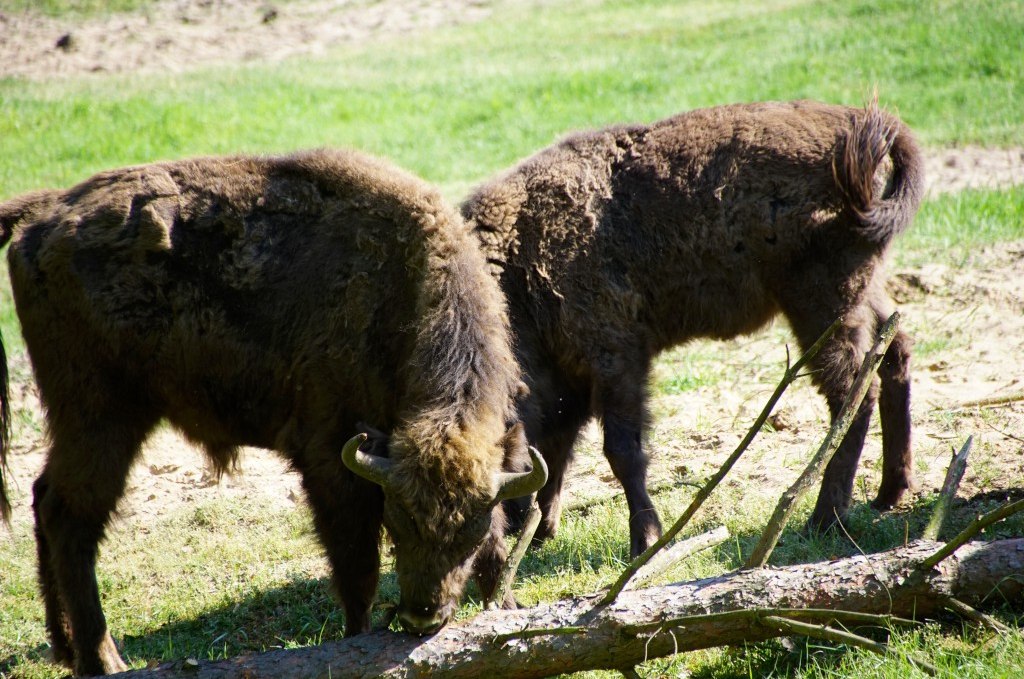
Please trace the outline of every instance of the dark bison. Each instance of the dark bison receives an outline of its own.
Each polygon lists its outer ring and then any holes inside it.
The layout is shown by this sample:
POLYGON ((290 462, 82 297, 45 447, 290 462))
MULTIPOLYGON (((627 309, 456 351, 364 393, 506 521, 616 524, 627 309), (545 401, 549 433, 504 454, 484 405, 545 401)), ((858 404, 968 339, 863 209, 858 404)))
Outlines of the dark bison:
MULTIPOLYGON (((506 294, 520 361, 530 389, 519 409, 530 441, 541 448, 551 475, 539 498, 544 515, 540 536, 551 536, 558 525, 563 477, 579 429, 593 415, 603 422, 604 452, 624 489, 630 513, 631 554, 639 554, 660 535, 661 526, 646 489, 646 461, 642 446, 650 365, 658 352, 696 337, 727 338, 759 329, 781 312, 806 349, 839 315, 844 324, 816 360, 814 378, 835 417, 875 331, 891 310, 882 264, 890 241, 912 221, 922 195, 922 161, 908 128, 873 104, 863 110, 806 101, 727 106, 693 111, 649 125, 621 126, 570 136, 479 188, 462 206, 506 294)), ((882 365, 880 403, 884 456, 883 477, 875 507, 891 508, 911 484, 909 337, 899 332, 882 365)), ((876 384, 827 470, 811 523, 827 527, 848 508, 856 467, 877 395, 876 384)))
MULTIPOLYGON (((346 615, 346 634, 365 632, 378 577, 381 523, 393 537, 401 599, 399 616, 407 630, 427 634, 443 626, 454 610, 476 556, 483 590, 493 589, 503 552, 500 500, 533 492, 547 477, 542 461, 529 472, 505 473, 502 463, 521 465, 527 453, 522 427, 516 424, 514 402, 522 383, 509 341, 507 316, 500 291, 464 221, 428 185, 382 162, 355 153, 318 151, 278 158, 226 157, 148 165, 102 173, 69 190, 33 193, 0 206, 0 245, 13 238, 8 257, 15 302, 46 414, 51 444, 44 469, 33 489, 41 589, 54 656, 80 674, 100 674, 126 669, 107 630, 94 577, 97 547, 144 439, 163 417, 204 449, 219 472, 231 467, 242 444, 277 449, 299 471, 346 615), (375 428, 360 452, 366 428, 375 428)), ((4 517, 11 508, 0 492, 4 517)))

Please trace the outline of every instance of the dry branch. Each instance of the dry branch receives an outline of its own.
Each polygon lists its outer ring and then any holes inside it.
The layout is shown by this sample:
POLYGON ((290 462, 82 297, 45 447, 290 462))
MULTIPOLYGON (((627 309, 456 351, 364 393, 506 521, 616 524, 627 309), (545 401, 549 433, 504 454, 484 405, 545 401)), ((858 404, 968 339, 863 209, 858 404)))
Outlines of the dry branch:
POLYGON ((967 458, 971 450, 974 436, 969 436, 959 452, 954 454, 946 474, 936 507, 922 535, 923 539, 937 540, 941 529, 964 474, 966 470, 967 458))
POLYGON ((638 571, 634 577, 627 585, 627 589, 635 589, 639 588, 684 559, 696 553, 723 543, 730 538, 729 532, 723 525, 713 530, 678 542, 669 548, 660 552, 638 571))
POLYGON ((949 599, 946 603, 947 608, 951 611, 965 618, 972 620, 993 631, 999 633, 1005 633, 1010 631, 1010 628, 995 620, 995 619, 956 599, 949 599))
POLYGON ((952 411, 976 407, 991 407, 1005 405, 1020 401, 1024 401, 1024 391, 1003 396, 986 398, 968 401, 958 404, 951 408, 946 408, 942 410, 952 411))
POLYGON ((542 518, 542 513, 536 501, 536 492, 530 498, 529 509, 516 543, 502 568, 497 586, 488 603, 488 607, 500 607, 511 591, 518 568, 528 548, 531 543, 542 518))
MULTIPOLYGON (((866 649, 881 655, 896 654, 889 646, 845 631, 832 628, 825 625, 814 625, 791 620, 776 616, 767 616, 761 619, 762 624, 772 627, 780 631, 813 638, 818 638, 836 643, 851 645, 866 649)), ((907 660, 931 676, 938 675, 938 670, 931 664, 906 655, 907 660)))
MULTIPOLYGON (((599 595, 575 598, 529 609, 486 611, 465 622, 447 627, 434 637, 420 638, 382 631, 308 648, 275 651, 219 661, 202 662, 186 671, 177 663, 124 675, 125 679, 213 679, 275 677, 290 679, 321 677, 477 677, 481 676, 538 677, 590 669, 628 669, 645 660, 708 647, 760 640, 790 633, 767 627, 755 617, 707 615, 753 608, 839 608, 864 613, 926 618, 943 611, 951 597, 976 607, 997 589, 1004 599, 1019 601, 1024 591, 1024 539, 968 544, 930 570, 921 570, 918 565, 940 545, 925 541, 883 553, 812 564, 751 570, 669 586, 622 592, 614 604, 598 607, 599 595)), ((829 625, 829 616, 842 623, 842 613, 826 611, 800 619, 829 625)), ((792 620, 799 617, 776 611, 767 614, 792 620)))
POLYGON ((820 350, 831 338, 843 322, 841 317, 836 319, 795 364, 789 365, 787 351, 787 367, 785 374, 752 426, 731 455, 697 493, 685 511, 661 537, 645 551, 634 559, 610 588, 602 600, 603 605, 611 604, 641 568, 670 543, 688 523, 746 450, 757 434, 761 430, 778 401, 790 384, 801 376, 800 371, 820 350))
POLYGON ((840 445, 872 382, 876 371, 898 329, 900 315, 895 311, 883 325, 875 343, 865 356, 847 398, 820 447, 801 475, 781 497, 759 541, 745 565, 749 568, 764 567, 773 551, 799 499, 812 487, 819 483, 824 469, 840 445))
POLYGON ((924 571, 931 568, 952 554, 958 549, 987 527, 1010 516, 1024 510, 1024 499, 1013 502, 1007 503, 975 520, 951 540, 922 562, 921 567, 924 571))

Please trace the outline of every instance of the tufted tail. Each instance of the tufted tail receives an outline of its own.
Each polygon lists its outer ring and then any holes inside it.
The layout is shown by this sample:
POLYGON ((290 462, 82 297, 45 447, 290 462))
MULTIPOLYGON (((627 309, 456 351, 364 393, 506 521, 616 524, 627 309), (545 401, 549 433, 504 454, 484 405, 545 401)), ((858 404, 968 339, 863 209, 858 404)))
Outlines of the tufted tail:
POLYGON ((910 130, 896 117, 880 109, 875 101, 856 115, 841 145, 841 156, 836 158, 834 170, 836 180, 848 199, 848 204, 860 223, 860 230, 864 237, 875 243, 884 244, 903 231, 911 222, 921 201, 924 185, 923 161, 910 130), (876 173, 887 157, 892 160, 891 178, 884 188, 879 187, 875 180, 876 173))
MULTIPOLYGON (((9 375, 6 353, 2 337, 0 335, 0 520, 9 524, 11 515, 11 505, 7 494, 4 474, 7 468, 7 453, 10 444, 11 422, 9 375)), ((0 248, 4 247, 10 240, 17 225, 41 206, 51 202, 54 192, 43 191, 25 195, 0 204, 0 248)))

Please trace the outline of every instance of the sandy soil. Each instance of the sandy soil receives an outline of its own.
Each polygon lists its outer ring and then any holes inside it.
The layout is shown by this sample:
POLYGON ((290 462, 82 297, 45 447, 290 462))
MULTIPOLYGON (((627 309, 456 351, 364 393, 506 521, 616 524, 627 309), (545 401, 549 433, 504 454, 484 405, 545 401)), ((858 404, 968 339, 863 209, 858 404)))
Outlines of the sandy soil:
POLYGON ((228 62, 251 61, 277 61, 291 56, 319 54, 340 44, 370 39, 381 35, 428 31, 443 26, 476 21, 488 16, 495 0, 292 0, 280 3, 263 0, 161 0, 142 12, 79 21, 28 14, 0 13, 0 77, 17 76, 32 79, 80 76, 91 73, 138 72, 176 72, 228 62))
MULTIPOLYGON (((951 447, 974 433, 976 446, 963 494, 1024 487, 1024 397, 992 407, 960 407, 969 401, 1024 393, 1024 247, 1023 241, 976 253, 960 269, 934 264, 894 272, 892 289, 919 347, 914 366, 914 425, 920 492, 931 492, 940 485, 951 447)), ((39 16, 0 14, 0 76, 46 78, 128 70, 183 70, 211 63, 318 53, 344 41, 371 39, 376 34, 420 30, 487 17, 493 2, 486 0, 314 0, 274 5, 256 0, 168 0, 142 14, 89 21, 75 25, 39 16)), ((657 418, 650 435, 652 485, 707 476, 732 449, 757 414, 781 374, 789 335, 782 324, 754 336, 712 345, 729 369, 727 380, 695 392, 660 396, 652 406, 657 418)), ((298 478, 271 451, 247 450, 241 462, 244 473, 217 480, 207 471, 201 454, 166 427, 152 437, 132 475, 120 514, 129 525, 142 525, 181 506, 215 497, 256 496, 277 507, 302 502, 298 478)), ((776 420, 777 431, 762 435, 734 474, 737 482, 748 480, 781 492, 822 438, 828 418, 823 402, 807 385, 791 389, 776 420)), ((11 357, 16 425, 8 475, 17 522, 30 521, 30 485, 43 464, 45 445, 38 403, 25 357, 11 357)), ((929 191, 939 193, 977 186, 992 187, 1024 182, 1024 150, 964 148, 928 151, 929 191)), ((617 494, 618 488, 599 452, 597 427, 591 427, 581 442, 569 486, 577 503, 617 494)), ((874 493, 880 440, 876 427, 864 453, 864 495, 874 493)), ((661 362, 656 377, 673 371, 671 363, 661 362)), ((708 343, 694 343, 692 351, 703 352, 708 343)))

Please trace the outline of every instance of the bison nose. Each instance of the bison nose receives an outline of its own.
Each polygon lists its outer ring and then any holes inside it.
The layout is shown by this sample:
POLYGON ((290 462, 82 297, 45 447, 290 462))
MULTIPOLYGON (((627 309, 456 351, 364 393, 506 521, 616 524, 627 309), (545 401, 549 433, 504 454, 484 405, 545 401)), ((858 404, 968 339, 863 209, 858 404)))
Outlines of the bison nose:
POLYGON ((418 635, 427 635, 435 633, 445 625, 447 618, 436 606, 413 606, 399 605, 398 617, 404 630, 410 633, 418 635))

